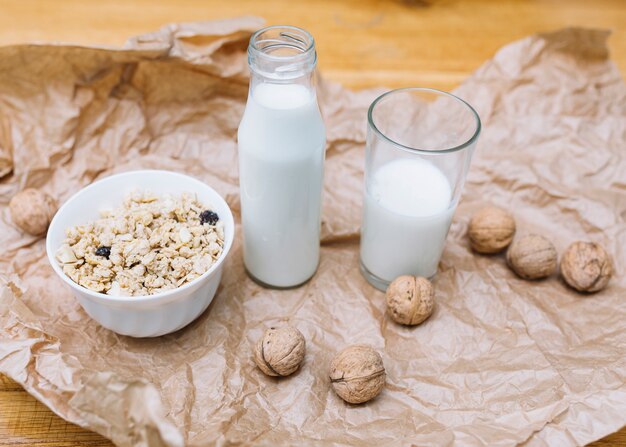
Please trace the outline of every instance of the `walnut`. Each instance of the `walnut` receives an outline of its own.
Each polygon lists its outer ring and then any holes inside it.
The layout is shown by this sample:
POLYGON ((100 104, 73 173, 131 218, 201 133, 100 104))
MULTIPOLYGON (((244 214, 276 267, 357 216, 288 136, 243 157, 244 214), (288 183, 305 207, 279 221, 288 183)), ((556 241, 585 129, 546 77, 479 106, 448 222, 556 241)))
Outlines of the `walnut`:
POLYGON ((609 256, 602 246, 598 244, 590 242, 582 242, 578 241, 570 245, 565 251, 561 260, 560 268, 561 274, 567 284, 578 291, 587 292, 596 292, 604 288, 609 281, 612 274, 612 264, 609 256))
POLYGON ((293 327, 289 326, 278 328, 273 327, 265 331, 263 337, 257 342, 254 352, 254 359, 258 367, 266 374, 270 376, 287 376, 293 373, 298 369, 304 358, 305 354, 305 340, 300 331, 293 327))
POLYGON ((557 253, 555 247, 549 240, 542 236, 534 234, 530 234, 515 239, 508 249, 506 257, 508 264, 515 273, 522 278, 527 279, 539 279, 544 278, 550 275, 556 270, 557 264, 557 253))
POLYGON ((45 233, 57 209, 54 199, 45 193, 35 189, 30 188, 22 191, 15 195, 11 200, 9 206, 12 219, 15 224, 23 231, 31 235, 40 236, 45 233))
POLYGON ((487 207, 482 209, 473 215, 470 221, 468 229, 468 234, 472 249, 479 253, 490 254, 498 253, 507 247, 511 242, 516 231, 516 227, 514 219, 510 213, 498 207, 487 207))
POLYGON ((428 279, 421 277, 417 277, 404 275, 397 278, 388 286, 386 293, 387 308, 392 319, 398 323, 406 325, 415 325, 419 324, 425 320, 431 315, 434 305, 434 293, 432 284, 428 279))
POLYGON ((330 381, 335 392, 345 401, 354 404, 364 403, 376 397, 384 387, 386 375, 385 370, 381 356, 371 347, 366 345, 352 345, 337 354, 331 362, 330 381))

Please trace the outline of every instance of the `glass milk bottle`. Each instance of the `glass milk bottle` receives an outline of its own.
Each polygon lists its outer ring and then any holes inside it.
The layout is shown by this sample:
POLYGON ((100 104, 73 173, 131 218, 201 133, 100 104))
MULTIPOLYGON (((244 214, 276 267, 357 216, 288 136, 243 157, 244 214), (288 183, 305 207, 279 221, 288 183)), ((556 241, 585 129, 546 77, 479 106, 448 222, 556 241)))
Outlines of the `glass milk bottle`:
POLYGON ((257 281, 268 286, 282 288, 297 286, 308 280, 315 272, 319 263, 320 238, 321 200, 325 143, 325 130, 317 101, 314 80, 316 54, 313 37, 303 29, 287 26, 274 26, 257 31, 251 38, 248 50, 248 57, 251 76, 248 100, 238 133, 241 208, 244 239, 244 263, 249 274, 257 281))
POLYGON ((414 88, 390 91, 372 102, 368 114, 368 130, 366 150, 364 207, 361 234, 361 271, 369 282, 383 291, 392 280, 401 275, 412 275, 430 278, 435 275, 455 209, 460 198, 465 179, 481 127, 479 116, 470 105, 451 94, 431 89, 414 88))

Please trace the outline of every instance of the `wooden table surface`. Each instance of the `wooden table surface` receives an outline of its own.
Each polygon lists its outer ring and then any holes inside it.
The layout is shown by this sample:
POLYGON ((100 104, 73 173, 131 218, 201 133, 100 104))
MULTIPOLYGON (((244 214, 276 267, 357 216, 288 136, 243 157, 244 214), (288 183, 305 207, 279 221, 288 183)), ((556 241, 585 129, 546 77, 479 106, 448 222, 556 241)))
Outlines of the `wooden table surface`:
MULTIPOLYGON (((305 2, 290 0, 238 1, 206 0, 0 0, 0 45, 16 43, 52 41, 91 44, 121 45, 127 37, 156 30, 166 23, 224 18, 242 15, 264 16, 270 24, 294 24, 308 29, 317 41, 320 68, 326 77, 354 88, 382 85, 391 87, 426 86, 442 89, 452 89, 505 44, 535 32, 549 31, 568 26, 579 26, 608 28, 615 31, 610 40, 611 55, 622 72, 626 74, 626 0, 536 0, 532 1, 492 0, 467 1, 457 0, 358 0, 352 1, 320 0, 305 2)), ((59 446, 112 446, 105 438, 65 422, 25 392, 18 384, 0 374, 0 445, 59 446)), ((597 446, 626 446, 626 428, 592 445, 597 446)))

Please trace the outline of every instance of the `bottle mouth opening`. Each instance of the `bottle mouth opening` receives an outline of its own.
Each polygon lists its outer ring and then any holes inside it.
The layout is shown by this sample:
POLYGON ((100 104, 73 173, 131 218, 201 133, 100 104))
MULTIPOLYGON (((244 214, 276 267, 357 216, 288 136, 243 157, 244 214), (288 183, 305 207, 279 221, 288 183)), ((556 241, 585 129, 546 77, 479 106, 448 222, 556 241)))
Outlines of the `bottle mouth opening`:
POLYGON ((310 33, 303 29, 297 27, 280 25, 264 28, 254 33, 251 37, 248 49, 248 58, 250 69, 270 79, 292 79, 312 71, 316 63, 316 54, 314 40, 310 33))
POLYGON ((261 29, 253 34, 250 41, 250 49, 261 53, 265 56, 274 59, 289 59, 303 55, 314 50, 314 40, 310 33, 303 29, 297 27, 277 25, 261 29))

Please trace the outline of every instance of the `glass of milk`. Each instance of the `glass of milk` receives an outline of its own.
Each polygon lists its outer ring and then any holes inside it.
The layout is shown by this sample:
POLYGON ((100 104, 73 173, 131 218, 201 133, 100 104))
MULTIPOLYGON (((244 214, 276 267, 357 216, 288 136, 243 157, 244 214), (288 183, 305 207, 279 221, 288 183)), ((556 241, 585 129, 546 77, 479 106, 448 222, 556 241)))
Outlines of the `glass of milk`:
POLYGON ((435 275, 450 225, 463 188, 464 182, 481 129, 480 118, 474 109, 463 100, 449 93, 427 88, 410 88, 391 91, 377 98, 369 108, 366 152, 364 208, 361 235, 361 271, 371 284, 383 291, 395 277, 406 274, 430 278, 435 275))
POLYGON ((321 201, 325 144, 325 130, 317 101, 314 80, 316 54, 313 37, 303 29, 287 26, 272 26, 256 32, 251 38, 248 50, 248 59, 251 75, 248 99, 238 133, 241 208, 244 239, 244 262, 249 275, 264 285, 279 288, 294 287, 307 281, 315 272, 319 262, 320 238, 321 201))

